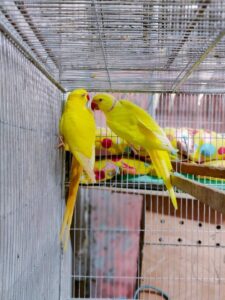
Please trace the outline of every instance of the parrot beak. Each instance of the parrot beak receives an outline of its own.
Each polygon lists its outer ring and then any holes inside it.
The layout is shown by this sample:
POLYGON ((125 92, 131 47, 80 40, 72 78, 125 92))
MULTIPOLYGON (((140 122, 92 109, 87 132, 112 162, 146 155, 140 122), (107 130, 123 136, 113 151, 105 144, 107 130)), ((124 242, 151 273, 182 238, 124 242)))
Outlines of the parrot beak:
POLYGON ((87 106, 90 110, 91 104, 90 98, 91 99, 88 93, 86 96, 87 102, 87 106))
POLYGON ((94 111, 95 110, 99 110, 98 104, 96 104, 96 103, 92 101, 91 105, 91 109, 94 111))

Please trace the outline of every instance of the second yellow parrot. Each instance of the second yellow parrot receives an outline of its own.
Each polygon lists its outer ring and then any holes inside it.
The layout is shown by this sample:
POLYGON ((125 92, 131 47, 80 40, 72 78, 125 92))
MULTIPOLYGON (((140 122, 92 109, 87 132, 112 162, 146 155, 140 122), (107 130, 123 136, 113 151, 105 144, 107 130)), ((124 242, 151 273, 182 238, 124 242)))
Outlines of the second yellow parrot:
POLYGON ((162 129, 150 115, 145 111, 143 109, 127 100, 121 100, 117 101, 112 95, 104 93, 96 94, 93 99, 91 105, 93 110, 100 109, 105 114, 107 125, 113 132, 125 140, 135 149, 139 149, 140 145, 148 152, 158 177, 162 178, 167 188, 174 207, 177 210, 177 202, 173 187, 170 178, 170 171, 172 171, 172 167, 169 156, 169 153, 175 153, 176 151, 172 146, 166 135, 162 129))
POLYGON ((68 97, 65 106, 65 108, 60 121, 59 127, 65 149, 70 151, 73 155, 70 178, 69 193, 66 208, 60 233, 60 239, 63 243, 65 250, 66 248, 69 236, 69 232, 71 225, 80 179, 83 170, 93 184, 95 181, 95 175, 93 170, 94 166, 95 150, 95 140, 96 128, 93 114, 87 107, 87 103, 89 99, 88 92, 84 89, 76 89, 71 92, 68 97))

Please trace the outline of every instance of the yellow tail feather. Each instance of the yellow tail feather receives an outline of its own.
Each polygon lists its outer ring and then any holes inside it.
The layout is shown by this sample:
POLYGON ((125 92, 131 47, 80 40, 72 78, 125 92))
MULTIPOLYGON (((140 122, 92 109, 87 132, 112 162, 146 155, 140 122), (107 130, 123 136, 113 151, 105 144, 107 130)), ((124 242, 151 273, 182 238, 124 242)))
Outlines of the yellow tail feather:
POLYGON ((83 170, 83 168, 74 156, 73 155, 72 162, 70 180, 69 193, 65 211, 61 228, 59 237, 61 242, 63 243, 63 247, 64 251, 67 249, 67 245, 69 237, 70 229, 72 221, 73 214, 76 201, 79 184, 81 174, 83 170), (65 234, 65 239, 64 237, 65 234))
POLYGON ((168 151, 160 150, 148 150, 151 160, 155 169, 156 173, 158 177, 162 178, 167 188, 172 202, 175 209, 179 208, 178 207, 176 198, 173 187, 171 183, 170 176, 170 171, 172 170, 172 166, 170 161, 169 154, 166 152, 168 151))

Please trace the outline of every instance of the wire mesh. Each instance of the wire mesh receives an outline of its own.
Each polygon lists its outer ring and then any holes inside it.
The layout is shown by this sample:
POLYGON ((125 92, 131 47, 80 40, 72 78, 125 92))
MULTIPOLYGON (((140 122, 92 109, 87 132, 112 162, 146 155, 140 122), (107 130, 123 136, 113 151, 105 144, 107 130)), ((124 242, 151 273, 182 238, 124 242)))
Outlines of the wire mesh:
MULTIPOLYGON (((62 201, 62 154, 54 147, 57 143, 58 120, 61 113, 62 94, 55 86, 48 81, 44 75, 33 66, 24 56, 4 35, 0 34, 0 123, 0 212, 0 277, 0 299, 20 300, 35 299, 59 299, 60 286, 65 297, 69 294, 70 282, 62 280, 61 288, 61 263, 58 236, 61 221, 62 201)), ((70 270, 70 263, 68 257, 64 263, 63 272, 69 276, 70 270)))
POLYGON ((27 0, 23 1, 3 0, 0 6, 2 14, 36 56, 47 68, 53 75, 60 71, 60 81, 65 88, 70 89, 75 86, 84 86, 91 90, 150 91, 174 91, 220 93, 224 93, 224 29, 225 3, 221 0, 202 0, 198 1, 186 0, 123 1, 119 0, 110 1, 106 0, 55 1, 45 0, 38 1, 27 0))
MULTIPOLYGON (((97 142, 100 138, 102 145, 101 149, 96 143, 97 150, 96 159, 101 161, 103 173, 97 171, 98 184, 94 187, 82 187, 73 229, 74 237, 73 241, 77 248, 72 276, 73 287, 72 294, 74 298, 106 299, 110 298, 129 299, 161 299, 163 293, 167 294, 169 299, 222 299, 225 292, 225 276, 223 265, 225 247, 224 242, 225 234, 224 225, 225 219, 221 214, 195 199, 177 190, 177 195, 179 210, 175 212, 161 183, 150 183, 144 180, 140 181, 138 175, 133 181, 125 174, 115 174, 106 179, 112 169, 111 162, 126 159, 134 159, 133 153, 126 151, 120 155, 113 153, 110 147, 105 149, 103 145, 108 146, 102 141, 106 138, 113 140, 112 148, 122 144, 122 140, 105 129, 106 124, 102 112, 96 112, 96 124, 101 128, 98 132, 97 142), (85 214, 79 209, 80 205, 84 208, 84 202, 86 208, 86 222, 78 222, 85 214), (85 243, 81 238, 83 232, 87 233, 85 243), (154 293, 154 289, 158 289, 158 294, 154 293), (103 164, 106 159, 108 164, 103 164)), ((210 143, 217 145, 217 150, 225 143, 224 128, 225 106, 224 95, 168 94, 124 94, 113 94, 118 99, 129 99, 137 104, 153 115, 163 128, 174 127, 176 139, 187 145, 190 152, 186 152, 182 160, 187 161, 192 147, 192 136, 191 131, 184 131, 188 128, 194 130, 197 136, 199 130, 204 130, 205 134, 212 133, 210 143), (222 135, 213 136, 212 131, 222 135)), ((215 186, 216 180, 192 176, 192 179, 201 180, 206 184, 215 186)), ((134 157, 139 160, 143 160, 143 156, 139 153, 134 157)), ((217 155, 213 158, 209 157, 210 162, 220 159, 217 155)), ((225 189, 225 181, 216 186, 225 189)), ((222 159, 219 164, 224 165, 222 159)))
MULTIPOLYGON (((152 286, 165 292, 172 299, 223 299, 225 294, 224 253, 224 217, 207 206, 176 189, 179 209, 175 214, 161 181, 132 180, 116 166, 115 174, 106 181, 102 176, 112 168, 112 164, 107 165, 107 170, 96 172, 100 182, 94 187, 80 187, 80 195, 71 232, 73 257, 70 263, 70 254, 61 257, 58 242, 62 171, 60 155, 55 149, 58 121, 61 110, 61 93, 55 86, 62 90, 82 86, 92 91, 101 90, 134 92, 130 94, 116 94, 116 97, 131 99, 154 116, 163 128, 173 128, 174 136, 179 142, 182 158, 188 159, 195 148, 194 131, 198 141, 203 139, 217 150, 213 158, 210 149, 201 148, 196 163, 220 159, 225 154, 224 137, 225 102, 224 97, 224 26, 225 4, 223 0, 179 1, 82 0, 76 1, 29 0, 21 1, 3 0, 0 4, 0 30, 4 33, 0 40, 1 80, 1 166, 1 210, 1 239, 0 250, 4 259, 0 264, 2 277, 0 290, 2 299, 25 299, 124 298, 157 299, 157 295, 152 292, 152 286), (143 94, 135 92, 153 92, 143 94)), ((120 148, 124 146, 124 142, 112 133, 105 132, 105 122, 98 113, 97 124, 101 127, 98 139, 103 135, 120 148)), ((225 185, 223 181, 191 176, 195 180, 224 189, 225 185)), ((115 161, 114 152, 107 154, 101 146, 97 155, 100 162, 107 160, 115 161)), ((125 163, 135 155, 129 147, 120 156, 125 163)), ((147 157, 138 152, 135 157, 140 162, 147 157)))

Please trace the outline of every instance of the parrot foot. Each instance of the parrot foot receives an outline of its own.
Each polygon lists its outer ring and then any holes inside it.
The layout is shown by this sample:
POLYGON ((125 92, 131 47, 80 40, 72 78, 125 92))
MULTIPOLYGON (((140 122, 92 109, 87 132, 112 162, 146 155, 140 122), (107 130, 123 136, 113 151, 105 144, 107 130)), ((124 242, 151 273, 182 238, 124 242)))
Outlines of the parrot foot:
POLYGON ((63 136, 59 136, 59 144, 57 146, 58 149, 63 148, 61 147, 65 148, 65 144, 63 140, 63 136))

